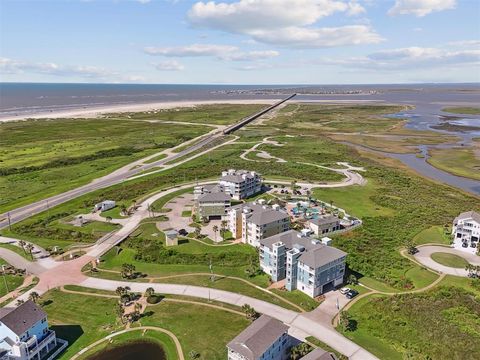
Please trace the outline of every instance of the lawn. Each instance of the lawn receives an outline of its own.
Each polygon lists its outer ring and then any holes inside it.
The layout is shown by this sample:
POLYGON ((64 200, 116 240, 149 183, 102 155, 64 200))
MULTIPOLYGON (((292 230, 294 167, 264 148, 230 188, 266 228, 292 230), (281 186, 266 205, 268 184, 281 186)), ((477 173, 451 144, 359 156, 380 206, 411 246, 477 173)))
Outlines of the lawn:
POLYGON ((442 226, 433 226, 426 229, 417 234, 413 239, 414 243, 418 245, 431 243, 449 245, 452 241, 450 235, 445 234, 444 227, 442 226))
POLYGON ((391 208, 380 206, 371 198, 376 195, 378 186, 373 179, 368 179, 366 186, 353 186, 338 188, 314 188, 313 193, 316 198, 329 203, 333 202, 334 206, 340 207, 347 211, 350 215, 361 218, 366 217, 387 216, 391 216, 395 214, 395 211, 391 208))
POLYGON ((468 263, 463 257, 453 254, 440 252, 436 252, 431 254, 431 258, 435 261, 445 266, 464 269, 468 263))
POLYGON ((476 150, 472 147, 463 147, 461 148, 457 148, 439 149, 433 148, 428 151, 430 156, 427 160, 428 163, 442 170, 450 173, 456 175, 477 180, 480 180, 480 157, 474 154, 476 150))
POLYGON ((405 275, 406 279, 409 279, 412 283, 415 289, 420 289, 425 287, 431 284, 437 279, 439 275, 422 267, 419 266, 415 266, 410 269, 406 271, 405 275))
POLYGON ((389 296, 371 296, 360 300, 351 307, 348 311, 357 325, 357 330, 342 332, 348 337, 382 359, 403 359, 407 358, 424 359, 475 359, 480 349, 480 344, 472 339, 480 337, 480 301, 469 292, 457 287, 439 287, 424 293, 389 296))
MULTIPOLYGON (((186 356, 193 349, 200 353, 202 359, 224 359, 226 355, 226 344, 250 323, 242 316, 204 306, 184 303, 162 302, 157 305, 147 307, 146 316, 140 320, 140 325, 160 327, 172 331, 179 339, 186 356)), ((43 307, 48 315, 50 324, 60 338, 69 340, 70 345, 59 359, 68 359, 84 347, 104 337, 113 331, 117 331, 121 329, 114 314, 115 299, 98 298, 93 296, 63 293, 57 290, 53 290, 42 296, 43 307)), ((125 340, 141 339, 141 332, 133 332, 119 340, 125 340)))
MULTIPOLYGON (((0 280, 0 297, 2 297, 11 291, 17 288, 23 284, 24 278, 23 276, 11 275, 0 275, 1 279, 0 280), (8 290, 7 292, 7 288, 8 286, 8 290)), ((1 270, 1 265, 7 265, 8 263, 0 257, 0 273, 4 274, 1 270)))

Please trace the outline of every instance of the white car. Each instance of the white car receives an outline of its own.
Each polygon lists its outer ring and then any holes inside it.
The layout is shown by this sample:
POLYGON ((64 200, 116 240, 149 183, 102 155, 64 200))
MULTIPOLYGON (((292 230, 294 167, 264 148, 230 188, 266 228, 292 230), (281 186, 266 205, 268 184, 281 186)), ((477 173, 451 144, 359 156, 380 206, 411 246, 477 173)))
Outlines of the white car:
POLYGON ((342 288, 340 289, 340 293, 343 295, 347 294, 351 289, 347 287, 342 288))

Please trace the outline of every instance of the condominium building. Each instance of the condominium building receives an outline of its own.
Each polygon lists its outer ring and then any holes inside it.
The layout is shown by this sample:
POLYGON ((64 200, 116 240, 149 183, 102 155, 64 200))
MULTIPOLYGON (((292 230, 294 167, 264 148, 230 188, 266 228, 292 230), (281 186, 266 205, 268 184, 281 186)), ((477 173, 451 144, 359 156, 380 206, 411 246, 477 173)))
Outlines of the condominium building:
POLYGON ((230 169, 230 170, 222 172, 222 176, 219 183, 232 198, 236 200, 239 200, 250 197, 260 192, 262 188, 262 180, 259 174, 253 171, 240 170, 230 169))
POLYGON ((276 282, 285 279, 285 288, 290 291, 297 289, 312 297, 316 297, 329 290, 342 284, 345 272, 345 267, 346 253, 338 249, 324 245, 320 241, 305 236, 294 230, 291 230, 269 237, 260 240, 260 265, 263 271, 271 276, 272 281, 276 282))
POLYGON ((480 214, 474 211, 470 211, 462 213, 457 217, 453 221, 452 233, 455 239, 460 240, 464 243, 471 245, 472 242, 478 244, 480 237, 480 214))
POLYGON ((197 213, 200 217, 204 217, 210 220, 213 219, 220 219, 224 217, 231 205, 231 197, 225 192, 223 187, 218 185, 206 185, 202 186, 198 186, 194 188, 194 197, 197 213))
POLYGON ((256 320, 236 337, 227 344, 228 354, 228 360, 287 360, 289 357, 289 349, 292 344, 288 332, 289 327, 280 321, 267 315, 263 315, 256 320))
POLYGON ((290 219, 287 213, 283 211, 276 205, 272 206, 262 205, 254 203, 247 203, 234 206, 229 209, 227 214, 228 228, 232 233, 233 237, 237 239, 241 238, 243 243, 249 244, 256 247, 260 245, 259 241, 264 238, 287 231, 290 227, 290 219))
POLYGON ((38 360, 42 359, 52 350, 56 347, 57 343, 55 332, 48 328, 47 316, 45 312, 38 306, 34 302, 29 300, 16 308, 6 307, 0 309, 0 358, 8 360, 38 360))
POLYGON ((333 215, 328 215, 324 216, 321 216, 317 218, 309 220, 309 228, 313 231, 316 236, 329 233, 337 231, 341 229, 340 220, 339 218, 333 215))

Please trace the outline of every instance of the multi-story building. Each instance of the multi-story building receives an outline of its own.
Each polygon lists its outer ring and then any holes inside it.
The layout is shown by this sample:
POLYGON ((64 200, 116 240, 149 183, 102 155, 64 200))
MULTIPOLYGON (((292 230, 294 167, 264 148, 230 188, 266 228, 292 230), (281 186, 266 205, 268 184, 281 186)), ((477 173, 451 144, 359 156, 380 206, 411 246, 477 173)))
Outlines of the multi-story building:
POLYGON ((230 170, 222 172, 222 176, 219 183, 232 198, 236 200, 240 200, 254 195, 260 192, 262 188, 262 180, 259 174, 253 171, 240 170, 230 169, 230 170))
POLYGON ((210 219, 220 219, 224 217, 231 205, 231 197, 225 192, 223 187, 218 185, 206 185, 194 187, 194 197, 197 213, 200 217, 204 217, 210 219))
POLYGON ((313 231, 316 236, 329 233, 337 231, 341 229, 340 220, 339 218, 333 215, 326 215, 328 216, 323 216, 313 219, 309 220, 309 228, 313 231))
POLYGON ((285 360, 289 358, 289 349, 292 345, 290 336, 288 334, 289 327, 280 321, 263 314, 259 319, 256 320, 236 337, 227 344, 228 354, 228 360, 285 360))
POLYGON ((45 312, 38 306, 34 302, 30 300, 15 308, 5 307, 0 309, 0 358, 8 360, 41 360, 47 354, 56 347, 57 343, 55 332, 48 328, 47 316, 45 312))
POLYGON ((269 237, 260 240, 260 265, 263 271, 271 276, 272 281, 276 282, 285 279, 285 288, 290 291, 297 289, 312 297, 315 297, 329 290, 342 284, 345 272, 345 267, 346 253, 338 249, 324 245, 318 240, 307 237, 294 230, 291 230, 269 237))
POLYGON ((281 210, 279 206, 275 205, 273 207, 254 203, 247 203, 234 206, 229 209, 227 214, 228 228, 232 233, 232 236, 237 239, 241 238, 243 243, 249 244, 258 248, 260 239, 268 237, 287 231, 290 227, 290 219, 287 213, 281 210))
POLYGON ((471 211, 462 213, 457 217, 453 221, 452 233, 455 239, 467 244, 470 245, 475 242, 477 245, 480 238, 480 214, 474 211, 471 211))

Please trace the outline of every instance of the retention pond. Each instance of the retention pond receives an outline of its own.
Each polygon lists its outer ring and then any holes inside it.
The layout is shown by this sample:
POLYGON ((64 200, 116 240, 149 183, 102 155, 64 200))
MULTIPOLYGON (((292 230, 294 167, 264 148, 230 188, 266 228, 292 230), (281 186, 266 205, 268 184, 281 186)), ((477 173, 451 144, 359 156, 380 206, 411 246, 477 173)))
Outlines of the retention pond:
POLYGON ((87 358, 87 360, 141 360, 166 360, 166 356, 162 347, 154 342, 142 341, 134 341, 136 342, 131 342, 108 349, 103 350, 87 358))

